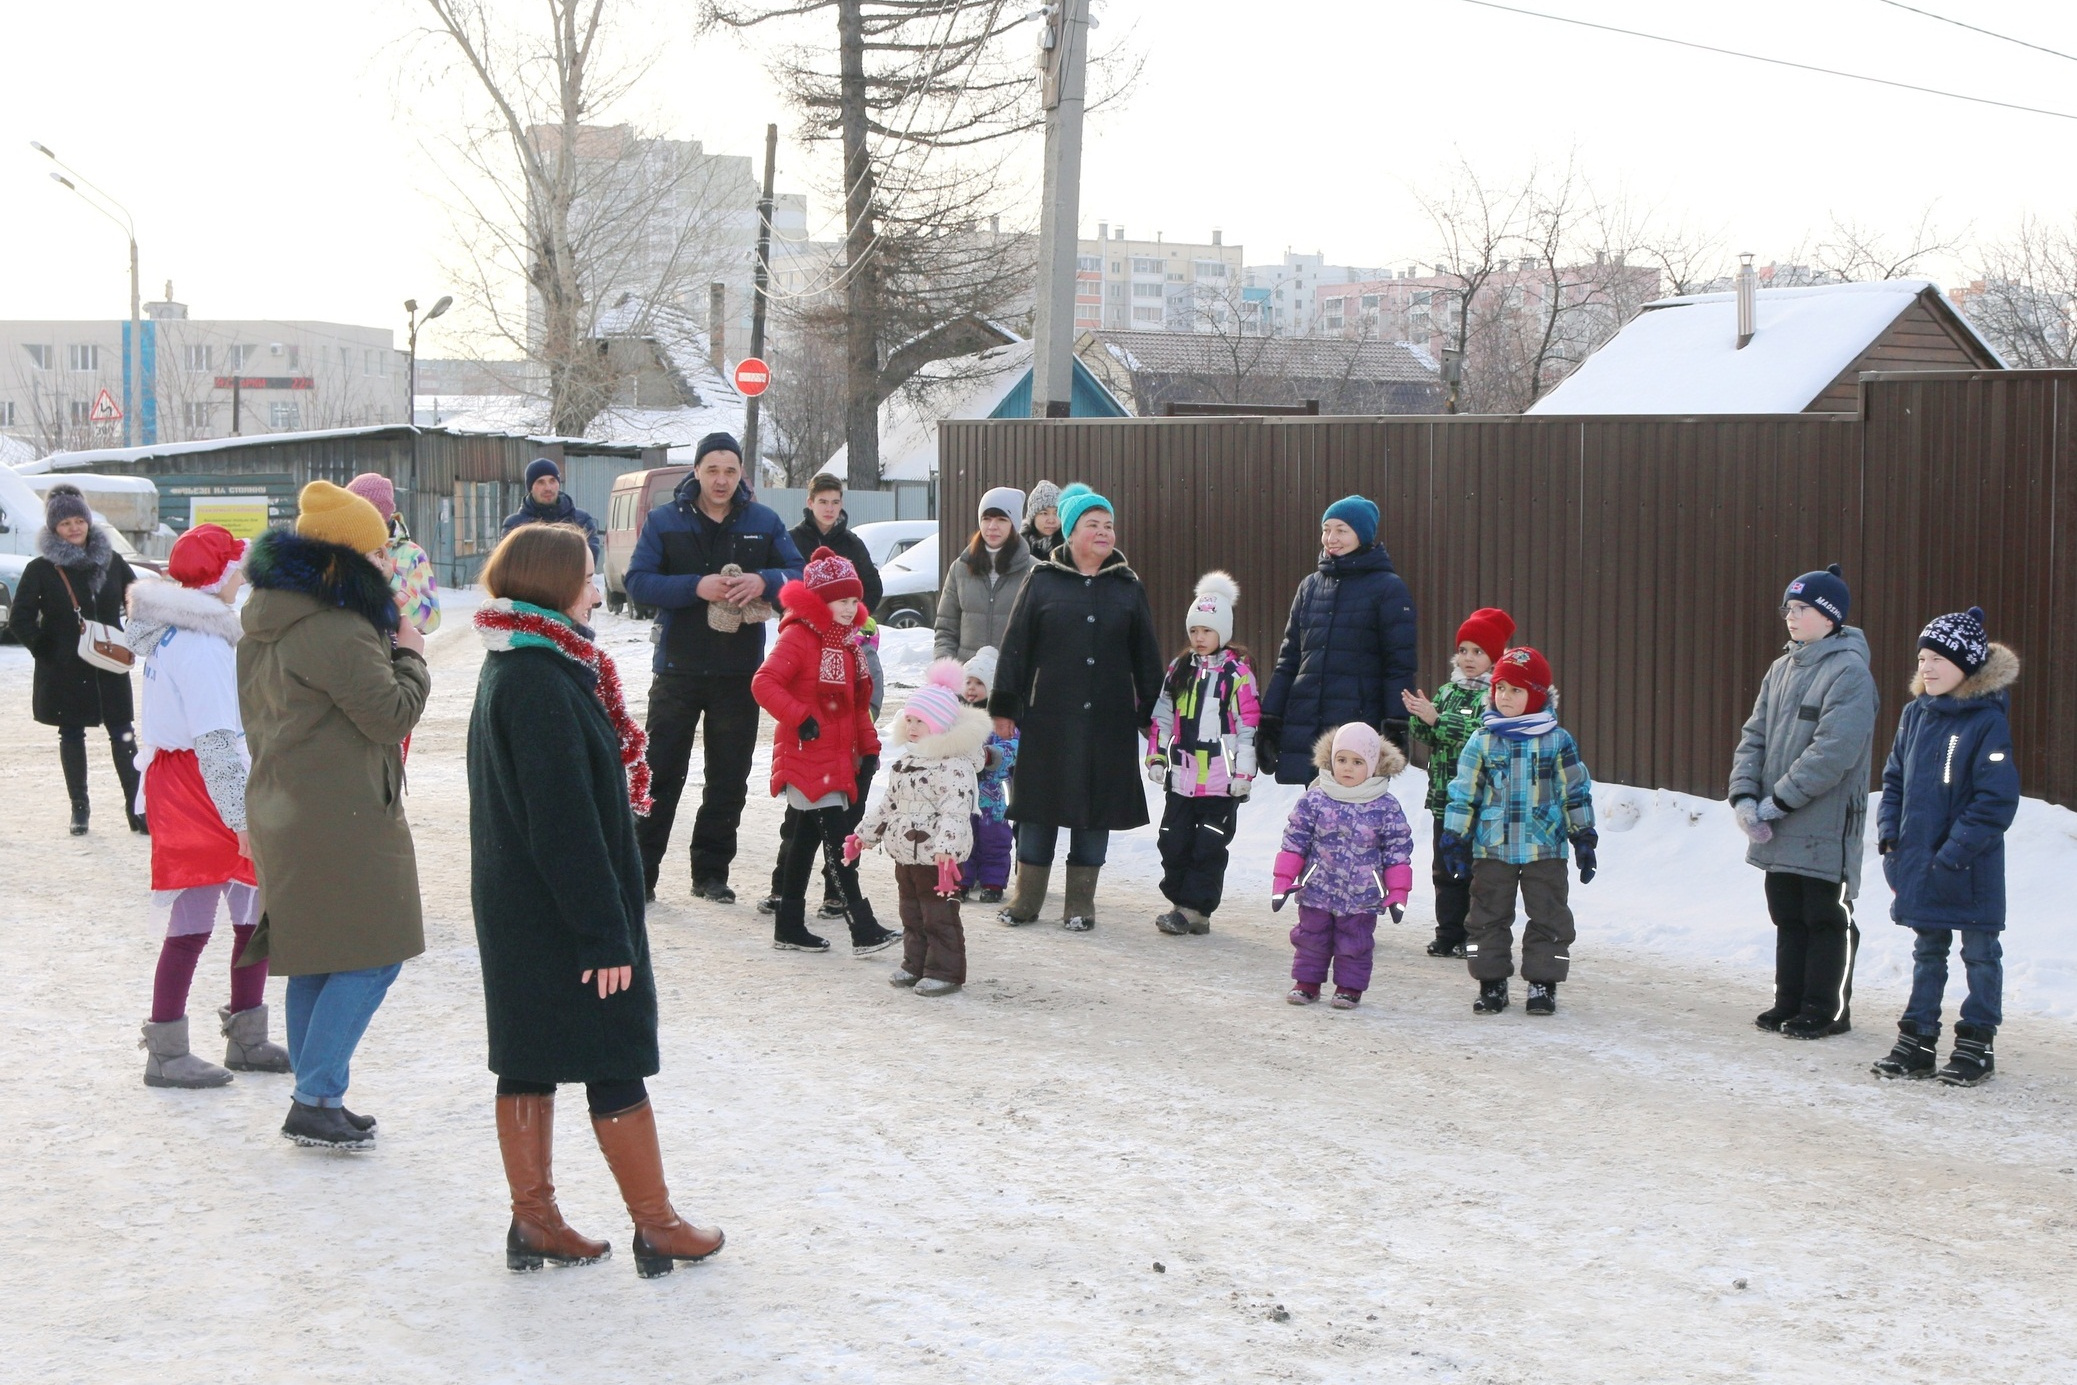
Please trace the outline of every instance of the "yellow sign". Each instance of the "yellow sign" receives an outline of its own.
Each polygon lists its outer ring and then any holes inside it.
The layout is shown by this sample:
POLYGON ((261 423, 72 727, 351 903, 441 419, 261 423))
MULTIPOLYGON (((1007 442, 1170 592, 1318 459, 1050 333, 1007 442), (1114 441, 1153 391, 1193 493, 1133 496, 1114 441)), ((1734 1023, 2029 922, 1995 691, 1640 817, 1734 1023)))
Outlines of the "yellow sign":
POLYGON ((208 523, 220 525, 239 539, 253 539, 266 532, 269 526, 269 501, 266 495, 191 497, 190 526, 208 523))

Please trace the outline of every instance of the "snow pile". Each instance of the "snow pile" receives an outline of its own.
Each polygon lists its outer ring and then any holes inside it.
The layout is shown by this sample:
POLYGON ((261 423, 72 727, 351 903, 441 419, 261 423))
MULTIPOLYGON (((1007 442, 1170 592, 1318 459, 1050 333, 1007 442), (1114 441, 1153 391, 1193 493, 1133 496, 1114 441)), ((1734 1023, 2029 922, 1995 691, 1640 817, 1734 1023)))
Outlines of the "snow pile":
POLYGON ((911 688, 920 686, 933 658, 934 630, 928 626, 905 629, 895 629, 882 625, 880 653, 882 668, 890 688, 911 688))

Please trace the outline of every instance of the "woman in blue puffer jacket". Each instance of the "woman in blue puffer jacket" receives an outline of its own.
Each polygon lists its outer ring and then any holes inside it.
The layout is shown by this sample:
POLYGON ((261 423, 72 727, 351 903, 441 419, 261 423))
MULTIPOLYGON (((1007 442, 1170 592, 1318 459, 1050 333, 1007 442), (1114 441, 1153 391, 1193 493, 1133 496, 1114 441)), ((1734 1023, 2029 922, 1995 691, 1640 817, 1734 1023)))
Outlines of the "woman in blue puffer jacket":
POLYGON ((1417 684, 1417 622, 1409 590, 1378 541, 1379 509, 1371 500, 1351 495, 1328 507, 1322 518, 1319 570, 1305 578, 1296 593, 1277 664, 1265 692, 1257 738, 1258 764, 1284 784, 1305 784, 1315 776, 1310 751, 1322 731, 1349 722, 1361 722, 1378 730, 1403 752, 1408 748, 1403 693, 1417 684))
POLYGON ((2017 815, 2019 781, 2007 716, 2008 690, 2019 674, 2019 659, 2009 648, 1987 640, 1979 607, 1933 620, 1919 639, 1918 672, 1884 771, 1877 830, 1884 874, 1896 896, 1890 912, 1896 923, 1915 929, 1913 986, 1894 1051, 1873 1069, 1886 1077, 1918 1077, 1932 1075, 1953 930, 1959 930, 1968 991, 1956 1027, 1954 1054, 1937 1077, 1953 1085, 1974 1086, 1994 1071, 1992 1040, 2002 1017, 2002 931, 2005 922, 2004 835, 2017 815))

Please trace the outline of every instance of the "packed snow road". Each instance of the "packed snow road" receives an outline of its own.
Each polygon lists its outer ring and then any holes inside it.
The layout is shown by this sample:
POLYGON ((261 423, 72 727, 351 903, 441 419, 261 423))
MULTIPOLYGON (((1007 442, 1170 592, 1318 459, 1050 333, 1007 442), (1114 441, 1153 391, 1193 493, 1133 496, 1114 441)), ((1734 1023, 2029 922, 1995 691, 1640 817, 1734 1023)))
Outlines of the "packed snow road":
MULTIPOLYGON (((1424 957, 1423 890, 1405 927, 1381 929, 1376 986, 1355 1012, 1285 1006, 1289 923, 1240 872, 1209 937, 1160 937, 1146 851, 1120 841, 1093 935, 1001 927, 968 909, 972 982, 962 996, 926 1001, 884 984, 893 960, 775 953, 753 904, 772 855, 778 812, 754 791, 733 909, 689 902, 680 854, 650 921, 663 1015, 664 1073, 651 1081, 678 1207, 729 1232, 722 1255, 655 1282, 635 1278, 627 1224, 573 1091, 563 1102, 556 1173, 565 1215, 619 1252, 604 1266, 515 1277, 502 1264, 506 1220, 469 907, 463 742, 480 649, 458 615, 430 649, 436 689, 409 767, 431 950, 406 968, 356 1058, 350 1105, 381 1117, 379 1149, 357 1156, 298 1149, 278 1137, 290 1079, 252 1075, 205 1093, 145 1089, 135 1045, 159 942, 147 919, 146 844, 116 829, 113 778, 97 758, 95 832, 69 839, 52 733, 29 723, 23 652, 0 649, 0 845, 8 867, 3 1147, 12 1260, 0 1380, 109 1382, 617 1380, 880 1381, 2041 1381, 2077 1379, 2077 1035, 2064 1020, 2015 1012, 1999 1038, 1999 1077, 1974 1092, 1873 1079, 1900 996, 1879 979, 1857 995, 1855 1034, 1799 1045, 1752 1029, 1765 989, 1750 969, 1683 961, 1596 939, 1637 933, 1649 901, 1692 885, 1667 865, 1656 888, 1575 892, 1582 936, 1556 1018, 1475 1018, 1463 966, 1424 957)), ((197 976, 192 1014, 221 1004, 228 938, 221 928, 197 976)), ((645 684, 639 626, 613 635, 635 694, 645 684)), ((891 872, 872 857, 867 883, 892 914, 891 872)), ((1604 841, 1603 875, 1621 879, 1623 838, 1604 841)))

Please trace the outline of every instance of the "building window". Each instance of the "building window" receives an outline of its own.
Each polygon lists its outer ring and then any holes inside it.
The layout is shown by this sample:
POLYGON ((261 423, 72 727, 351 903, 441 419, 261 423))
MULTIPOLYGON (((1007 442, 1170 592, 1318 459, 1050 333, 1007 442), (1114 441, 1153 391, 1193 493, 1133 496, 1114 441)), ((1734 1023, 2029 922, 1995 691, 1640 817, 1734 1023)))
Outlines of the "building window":
POLYGON ((1100 255, 1080 255, 1077 259, 1077 267, 1079 272, 1090 272, 1101 273, 1103 262, 1100 255))
POLYGON ((1198 278, 1224 278, 1227 274, 1228 266, 1222 261, 1203 261, 1195 261, 1194 269, 1198 278))
POLYGON ((295 429, 298 425, 298 406, 290 402, 269 402, 269 427, 276 429, 295 429))
POLYGON ((1164 296, 1165 289, 1162 283, 1135 283, 1131 285, 1133 297, 1159 299, 1164 296))
POLYGON ((194 373, 210 373, 213 369, 213 347, 206 344, 186 344, 183 349, 185 370, 194 373))
POLYGON ((12 401, 0 401, 0 427, 10 427, 16 425, 16 404, 12 401))
POLYGON ((99 347, 94 344, 74 344, 69 347, 69 369, 75 372, 97 372, 99 368, 99 347))
POLYGON ((52 346, 29 344, 23 347, 38 370, 48 370, 52 368, 54 352, 52 346))
POLYGON ((386 376, 386 353, 380 350, 371 349, 365 352, 364 365, 364 374, 371 377, 386 376))
POLYGON ((234 345, 227 348, 226 357, 226 368, 235 372, 244 370, 257 348, 252 345, 234 345))
POLYGON ((1138 322, 1150 322, 1159 323, 1164 320, 1164 310, 1159 306, 1135 306, 1133 310, 1133 321, 1138 322))
POLYGON ((209 401, 191 401, 184 404, 183 412, 185 425, 189 431, 197 433, 207 432, 212 426, 213 403, 209 401))
POLYGON ((1105 283, 1105 296, 1108 301, 1122 303, 1125 298, 1127 286, 1124 282, 1111 281, 1105 283))
POLYGON ((69 417, 73 426, 87 426, 90 422, 91 402, 82 400, 74 400, 69 402, 69 417))
POLYGON ((1361 305, 1364 310, 1377 310, 1380 305, 1380 296, 1375 294, 1362 295, 1361 305))
POLYGON ((1132 272, 1136 274, 1161 274, 1165 272, 1165 265, 1159 258, 1142 258, 1136 257, 1131 260, 1132 272))

